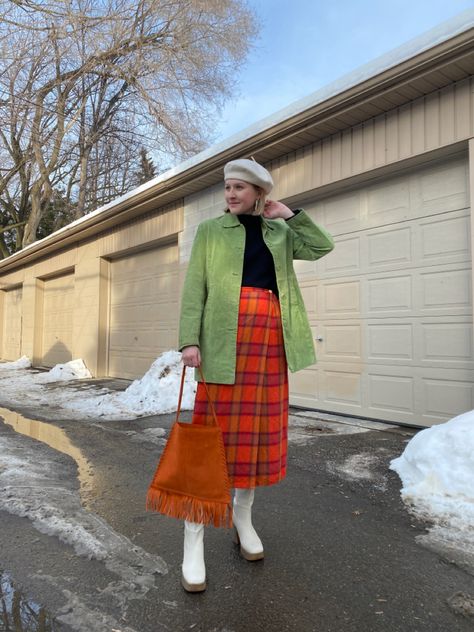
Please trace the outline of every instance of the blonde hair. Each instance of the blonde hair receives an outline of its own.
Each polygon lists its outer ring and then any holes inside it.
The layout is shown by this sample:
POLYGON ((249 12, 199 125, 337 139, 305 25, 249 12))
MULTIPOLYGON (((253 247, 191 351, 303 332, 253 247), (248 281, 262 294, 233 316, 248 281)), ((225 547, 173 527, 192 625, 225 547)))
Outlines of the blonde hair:
POLYGON ((264 190, 256 185, 252 185, 260 192, 260 196, 258 199, 255 204, 255 210, 252 215, 263 215, 264 208, 265 204, 266 195, 264 190))

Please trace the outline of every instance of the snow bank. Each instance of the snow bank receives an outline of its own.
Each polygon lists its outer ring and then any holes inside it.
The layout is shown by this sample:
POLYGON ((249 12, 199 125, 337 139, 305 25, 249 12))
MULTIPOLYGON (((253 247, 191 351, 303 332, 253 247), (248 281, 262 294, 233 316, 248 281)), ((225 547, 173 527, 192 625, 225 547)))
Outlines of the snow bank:
MULTIPOLYGON (((174 351, 167 351, 155 360, 146 374, 140 379, 135 381, 122 393, 118 397, 123 404, 140 414, 161 413, 176 411, 182 370, 181 353, 174 351)), ((191 409, 194 404, 196 385, 192 370, 188 370, 186 374, 182 405, 183 409, 191 409)))
MULTIPOLYGON (((64 364, 58 364, 48 372, 32 370, 25 370, 31 367, 30 359, 24 357, 14 362, 0 364, 0 399, 5 406, 14 405, 24 405, 27 399, 28 406, 54 407, 55 411, 61 411, 65 418, 78 419, 126 420, 142 416, 168 413, 176 411, 182 367, 180 352, 171 350, 164 353, 156 359, 143 377, 135 381, 123 392, 111 391, 94 383, 88 387, 84 385, 79 389, 75 386, 69 386, 68 381, 91 378, 91 374, 81 359, 76 359, 64 364)), ((191 370, 186 373, 182 410, 188 410, 193 408, 196 389, 196 384, 191 370)))
POLYGON ((40 382, 46 383, 51 382, 73 380, 77 379, 92 378, 91 374, 85 365, 82 359, 76 359, 63 364, 57 364, 49 371, 47 373, 39 374, 37 378, 40 382))
POLYGON ((399 474, 403 484, 401 494, 404 501, 411 506, 413 512, 423 518, 432 520, 438 537, 450 541, 452 545, 458 540, 462 540, 464 546, 474 553, 474 410, 460 415, 443 424, 431 427, 417 433, 407 445, 402 455, 391 462, 390 468, 399 474))
MULTIPOLYGON (((110 419, 127 419, 141 416, 170 413, 176 411, 182 370, 181 353, 172 350, 164 353, 154 361, 147 373, 141 378, 135 381, 124 391, 89 397, 63 403, 64 407, 79 412, 88 417, 92 416, 110 419)), ((193 371, 187 371, 183 395, 182 410, 188 410, 193 408, 196 389, 196 383, 193 377, 193 371)))
POLYGON ((9 362, 0 363, 0 371, 6 371, 13 370, 31 368, 31 360, 26 356, 22 356, 21 358, 15 361, 9 362))

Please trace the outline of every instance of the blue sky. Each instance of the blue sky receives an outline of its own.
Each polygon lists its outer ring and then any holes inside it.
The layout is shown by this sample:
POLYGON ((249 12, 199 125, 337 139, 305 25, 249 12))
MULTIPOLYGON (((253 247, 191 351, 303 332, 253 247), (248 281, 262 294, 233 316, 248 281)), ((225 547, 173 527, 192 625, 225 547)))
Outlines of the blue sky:
POLYGON ((229 79, 236 84, 236 96, 228 102, 216 127, 216 142, 222 140, 295 101, 315 91, 345 74, 468 9, 474 9, 474 0, 353 0, 247 0, 248 5, 258 13, 261 26, 260 36, 242 71, 229 79))

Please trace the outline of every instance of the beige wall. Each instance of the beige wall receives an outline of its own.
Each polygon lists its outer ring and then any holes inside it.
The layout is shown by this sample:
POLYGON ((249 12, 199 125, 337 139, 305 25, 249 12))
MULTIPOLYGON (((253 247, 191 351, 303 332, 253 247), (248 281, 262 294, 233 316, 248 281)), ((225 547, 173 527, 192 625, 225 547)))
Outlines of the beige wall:
POLYGON ((1 277, 0 283, 3 290, 11 285, 23 284, 22 318, 23 322, 21 353, 30 357, 35 364, 41 364, 43 354, 42 341, 43 326, 42 317, 43 298, 42 291, 44 282, 69 270, 74 272, 74 298, 73 329, 71 354, 73 358, 81 357, 93 375, 104 375, 106 371, 106 358, 108 311, 108 276, 109 258, 139 249, 146 248, 177 237, 182 228, 182 205, 178 203, 150 213, 143 217, 113 229, 59 253, 1 277))

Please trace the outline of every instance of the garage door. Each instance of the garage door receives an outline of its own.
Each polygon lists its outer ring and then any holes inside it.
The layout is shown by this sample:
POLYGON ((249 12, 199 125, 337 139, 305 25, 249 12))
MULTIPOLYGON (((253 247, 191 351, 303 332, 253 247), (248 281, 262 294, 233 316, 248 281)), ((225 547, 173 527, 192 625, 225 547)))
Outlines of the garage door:
POLYGON ((474 368, 473 364, 470 227, 470 211, 468 201, 467 161, 458 159, 422 169, 306 206, 314 218, 336 236, 336 251, 316 263, 297 262, 297 270, 310 316, 319 363, 291 378, 292 403, 313 408, 418 425, 433 425, 474 407, 474 368))
POLYGON ((22 313, 22 287, 20 286, 5 292, 4 299, 3 341, 2 359, 6 360, 15 360, 19 358, 21 354, 22 313))
POLYGON ((72 360, 74 281, 74 274, 68 274, 62 276, 44 280, 43 292, 43 325, 42 348, 42 365, 47 366, 53 366, 59 363, 64 363, 72 360))
POLYGON ((178 290, 178 248, 176 243, 134 254, 111 262, 111 279, 108 370, 110 376, 133 378, 141 377, 149 368, 152 362, 163 352, 176 347, 177 340, 178 290))

